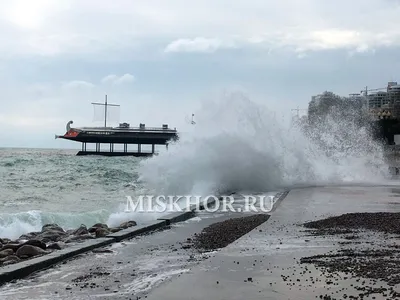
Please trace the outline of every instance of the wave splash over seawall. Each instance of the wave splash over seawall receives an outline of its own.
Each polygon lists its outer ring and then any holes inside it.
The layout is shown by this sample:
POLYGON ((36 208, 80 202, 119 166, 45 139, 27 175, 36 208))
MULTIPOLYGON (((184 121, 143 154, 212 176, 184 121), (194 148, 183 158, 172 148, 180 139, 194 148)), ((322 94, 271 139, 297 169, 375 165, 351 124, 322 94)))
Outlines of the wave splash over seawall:
MULTIPOLYGON (((337 112, 324 117, 324 121, 313 124, 312 128, 294 126, 279 117, 280 113, 276 113, 275 107, 257 104, 240 93, 231 93, 218 100, 205 102, 199 111, 195 111, 195 125, 187 124, 185 128, 179 128, 180 140, 158 155, 144 160, 133 157, 75 157, 76 151, 32 149, 0 149, 0 183, 2 187, 0 223, 0 238, 17 238, 22 234, 33 231, 40 231, 43 224, 56 223, 66 229, 77 228, 81 223, 89 226, 99 222, 115 227, 125 221, 134 220, 140 224, 159 217, 158 213, 124 212, 126 205, 126 196, 155 195, 188 195, 203 196, 241 192, 255 193, 270 192, 301 186, 356 184, 387 184, 388 167, 385 163, 382 146, 372 141, 366 127, 357 126, 337 112)), ((286 107, 284 111, 291 111, 286 107)))
POLYGON ((176 144, 170 146, 169 150, 141 163, 139 171, 140 179, 148 188, 157 193, 167 195, 185 194, 198 195, 220 194, 238 191, 256 192, 271 191, 300 185, 307 186, 340 184, 383 183, 388 174, 388 167, 385 162, 383 148, 371 138, 367 129, 350 124, 348 119, 341 119, 340 114, 332 114, 326 117, 323 122, 310 131, 302 130, 301 126, 293 126, 276 117, 274 111, 265 106, 253 102, 241 93, 232 93, 217 101, 208 101, 196 114, 196 125, 187 125, 176 144), (314 133, 318 132, 318 139, 314 133))

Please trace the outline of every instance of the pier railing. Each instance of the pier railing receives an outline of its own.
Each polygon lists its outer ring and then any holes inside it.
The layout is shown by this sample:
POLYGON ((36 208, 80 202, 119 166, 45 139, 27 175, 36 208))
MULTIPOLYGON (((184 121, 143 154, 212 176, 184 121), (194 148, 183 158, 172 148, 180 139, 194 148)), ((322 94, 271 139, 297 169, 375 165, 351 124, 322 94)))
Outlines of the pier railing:
POLYGON ((145 128, 137 127, 130 127, 126 128, 120 127, 84 127, 80 128, 76 128, 85 131, 93 131, 105 133, 105 132, 120 131, 142 132, 178 132, 176 131, 178 130, 169 128, 153 127, 143 127, 145 128))

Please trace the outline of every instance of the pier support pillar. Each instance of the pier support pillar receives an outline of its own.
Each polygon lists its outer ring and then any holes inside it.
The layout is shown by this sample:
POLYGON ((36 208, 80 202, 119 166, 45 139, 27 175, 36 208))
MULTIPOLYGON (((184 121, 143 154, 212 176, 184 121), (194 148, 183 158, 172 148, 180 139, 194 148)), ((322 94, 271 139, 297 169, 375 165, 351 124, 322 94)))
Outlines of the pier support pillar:
POLYGON ((138 144, 138 153, 141 153, 141 144, 138 144))
POLYGON ((114 152, 114 144, 112 143, 110 143, 110 152, 114 152))
POLYGON ((100 152, 100 143, 96 143, 96 152, 100 152))
POLYGON ((156 153, 155 152, 155 146, 156 145, 152 144, 152 154, 156 153))
POLYGON ((124 144, 124 151, 126 154, 127 150, 127 144, 124 144))

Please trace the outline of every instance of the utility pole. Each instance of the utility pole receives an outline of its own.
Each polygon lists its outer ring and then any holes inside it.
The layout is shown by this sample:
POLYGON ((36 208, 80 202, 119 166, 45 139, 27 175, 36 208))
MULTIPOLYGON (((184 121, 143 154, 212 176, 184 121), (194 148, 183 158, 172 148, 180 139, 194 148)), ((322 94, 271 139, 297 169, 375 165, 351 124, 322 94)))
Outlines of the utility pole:
POLYGON ((107 125, 107 95, 105 95, 105 116, 104 123, 105 121, 104 126, 106 129, 107 125))

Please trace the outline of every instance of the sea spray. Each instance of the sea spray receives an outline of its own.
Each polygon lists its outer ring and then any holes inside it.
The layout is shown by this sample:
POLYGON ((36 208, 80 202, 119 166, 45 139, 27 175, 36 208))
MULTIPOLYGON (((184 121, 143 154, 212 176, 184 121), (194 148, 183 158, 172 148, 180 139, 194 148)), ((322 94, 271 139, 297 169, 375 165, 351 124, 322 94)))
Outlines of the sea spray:
POLYGON ((203 197, 212 194, 229 194, 236 191, 246 191, 246 194, 260 193, 301 186, 368 184, 388 183, 385 179, 388 169, 384 162, 382 146, 371 139, 367 126, 356 126, 340 114, 332 112, 326 116, 310 130, 304 126, 291 126, 283 120, 276 118, 275 108, 254 103, 241 93, 231 93, 218 100, 206 102, 195 115, 196 124, 178 129, 181 133, 180 140, 155 157, 143 159, 130 157, 77 157, 75 151, 32 149, 0 149, 0 174, 2 213, 0 217, 0 238, 6 237, 15 238, 30 231, 38 231, 45 223, 57 223, 65 229, 78 227, 82 224, 90 226, 97 222, 106 223, 113 227, 130 220, 135 220, 140 224, 157 218, 160 213, 125 212, 126 196, 155 195, 199 195, 203 197))
POLYGON ((320 126, 315 127, 323 141, 324 148, 311 134, 307 134, 301 126, 289 126, 274 118, 273 110, 253 102, 241 93, 232 93, 216 101, 208 101, 196 114, 196 124, 185 130, 186 134, 181 135, 180 140, 169 147, 168 151, 150 159, 142 161, 139 169, 140 181, 153 191, 162 194, 199 194, 224 193, 243 190, 256 192, 269 191, 300 185, 319 185, 359 183, 375 183, 382 182, 387 174, 387 168, 384 159, 382 147, 370 137, 367 129, 350 127, 349 119, 341 119, 339 115, 332 115, 320 126))

